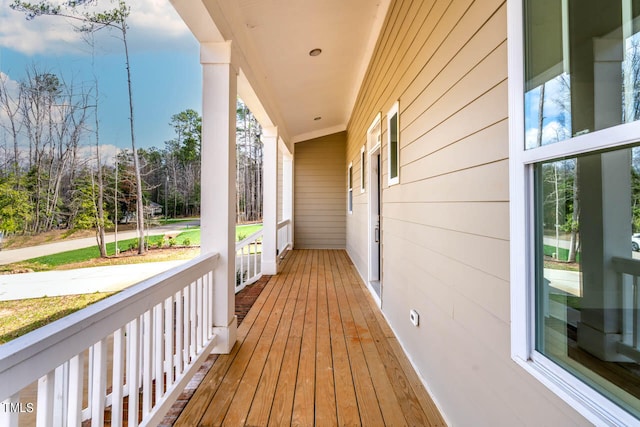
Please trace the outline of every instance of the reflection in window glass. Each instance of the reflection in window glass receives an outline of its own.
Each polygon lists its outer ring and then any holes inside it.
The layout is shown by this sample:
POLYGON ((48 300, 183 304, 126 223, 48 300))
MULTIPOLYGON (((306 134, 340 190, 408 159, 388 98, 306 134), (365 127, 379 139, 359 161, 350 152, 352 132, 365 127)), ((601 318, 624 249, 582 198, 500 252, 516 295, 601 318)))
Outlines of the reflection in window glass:
POLYGON ((398 142, 398 114, 396 111, 389 120, 389 132, 390 142, 389 140, 390 147, 389 151, 390 159, 390 179, 396 179, 398 176, 398 155, 399 151, 398 142))
POLYGON ((529 149, 569 139, 576 136, 640 119, 640 34, 636 20, 640 22, 640 2, 633 0, 608 1, 592 0, 575 1, 563 0, 525 0, 525 133, 525 147, 529 149))
POLYGON ((555 362, 634 415, 640 417, 640 287, 640 147, 597 153, 538 164, 536 170, 536 350, 555 362))
POLYGON ((550 80, 531 90, 525 94, 525 127, 526 131, 525 140, 527 149, 541 146, 571 138, 572 134, 571 127, 571 106, 570 77, 564 73, 550 80))

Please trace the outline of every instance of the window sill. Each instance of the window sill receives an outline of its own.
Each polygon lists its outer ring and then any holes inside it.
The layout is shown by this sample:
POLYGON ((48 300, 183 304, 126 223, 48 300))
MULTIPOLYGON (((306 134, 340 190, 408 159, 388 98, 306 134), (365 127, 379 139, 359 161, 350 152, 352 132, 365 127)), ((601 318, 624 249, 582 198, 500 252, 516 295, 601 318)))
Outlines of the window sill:
POLYGON ((534 351, 533 359, 524 360, 517 355, 511 355, 514 361, 581 415, 596 426, 640 426, 639 420, 594 390, 589 386, 541 354, 534 351))

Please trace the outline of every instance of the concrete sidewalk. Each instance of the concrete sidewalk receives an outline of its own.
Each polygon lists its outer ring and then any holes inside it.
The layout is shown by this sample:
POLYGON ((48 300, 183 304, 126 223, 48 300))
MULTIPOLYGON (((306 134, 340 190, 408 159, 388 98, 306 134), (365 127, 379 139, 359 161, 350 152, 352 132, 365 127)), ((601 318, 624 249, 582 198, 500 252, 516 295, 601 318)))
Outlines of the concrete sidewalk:
POLYGON ((79 269, 5 275, 0 275, 0 301, 34 298, 45 296, 55 296, 118 291, 141 281, 187 262, 186 260, 171 261, 124 265, 93 267, 79 269))

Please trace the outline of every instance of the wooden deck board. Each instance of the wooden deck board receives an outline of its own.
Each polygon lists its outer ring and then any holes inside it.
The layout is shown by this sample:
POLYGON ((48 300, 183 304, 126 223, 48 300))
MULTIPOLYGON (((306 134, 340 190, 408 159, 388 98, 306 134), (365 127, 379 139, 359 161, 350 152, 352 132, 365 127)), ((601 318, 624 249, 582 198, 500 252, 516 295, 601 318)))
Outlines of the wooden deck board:
POLYGON ((294 402, 291 425, 296 426, 302 426, 313 425, 314 419, 315 382, 316 376, 315 366, 316 352, 317 297, 318 279, 317 275, 318 261, 318 252, 312 252, 312 258, 310 264, 311 268, 309 274, 308 282, 309 290, 307 294, 307 300, 302 339, 302 346, 299 360, 298 373, 294 397, 294 402))
POLYGON ((230 355, 220 355, 175 425, 328 425, 446 425, 362 282, 346 254, 343 250, 296 250, 289 253, 280 267, 280 274, 271 279, 238 330, 238 340, 230 355))
POLYGON ((336 262, 335 250, 329 253, 329 264, 325 267, 331 274, 331 283, 327 290, 329 315, 330 321, 330 331, 333 361, 338 424, 342 426, 349 425, 357 425, 361 422, 355 392, 351 369, 349 362, 346 344, 345 337, 336 289, 336 281, 340 280, 339 272, 336 269, 335 276, 333 266, 336 262))
POLYGON ((317 317, 316 328, 317 347, 316 350, 316 383, 315 406, 315 425, 322 426, 330 426, 337 425, 337 417, 335 395, 335 388, 333 372, 333 365, 329 324, 329 315, 327 297, 327 287, 328 277, 325 266, 328 264, 328 251, 319 252, 320 261, 318 269, 317 317))
MULTIPOLYGON (((247 418, 247 425, 254 426, 264 426, 268 424, 273 400, 278 380, 282 367, 287 341, 300 288, 300 281, 294 280, 287 298, 283 314, 280 322, 268 357, 255 395, 251 404, 251 408, 247 418)), ((300 265, 300 258, 297 258, 297 263, 292 269, 294 275, 299 267, 301 270, 305 267, 300 265)))

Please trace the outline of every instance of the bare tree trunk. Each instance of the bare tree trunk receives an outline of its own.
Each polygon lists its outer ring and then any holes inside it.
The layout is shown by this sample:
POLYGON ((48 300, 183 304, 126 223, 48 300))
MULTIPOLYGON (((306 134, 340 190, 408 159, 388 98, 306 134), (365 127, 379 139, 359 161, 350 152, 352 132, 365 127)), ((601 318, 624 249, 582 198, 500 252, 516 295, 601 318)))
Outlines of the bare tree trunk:
POLYGON ((579 176, 580 172, 578 159, 576 160, 574 181, 573 186, 573 206, 571 230, 570 242, 568 258, 568 262, 575 263, 577 259, 577 254, 579 246, 579 218, 580 214, 579 195, 579 176))
POLYGON ((544 113, 545 88, 545 83, 543 83, 540 90, 540 95, 538 113, 538 126, 537 145, 539 148, 542 144, 543 129, 544 113))
POLYGON ((96 152, 97 174, 98 185, 97 204, 96 233, 96 237, 101 257, 106 259, 107 255, 106 246, 105 227, 104 204, 104 187, 99 138, 99 130, 98 107, 99 93, 98 82, 96 78, 95 82, 96 88, 95 122, 96 142, 96 152))
POLYGON ((137 228, 138 236, 138 254, 145 254, 144 226, 144 208, 142 188, 142 183, 139 159, 135 142, 134 119, 131 72, 127 38, 126 37, 126 25, 122 26, 123 43, 125 50, 125 56, 127 76, 129 101, 130 119, 130 130, 136 187, 137 228))
POLYGON ((559 179, 558 174, 557 167, 554 163, 553 167, 554 171, 554 182, 555 204, 555 242, 556 254, 555 258, 560 261, 560 241, 559 237, 560 217, 560 201, 558 187, 558 181, 559 179))

